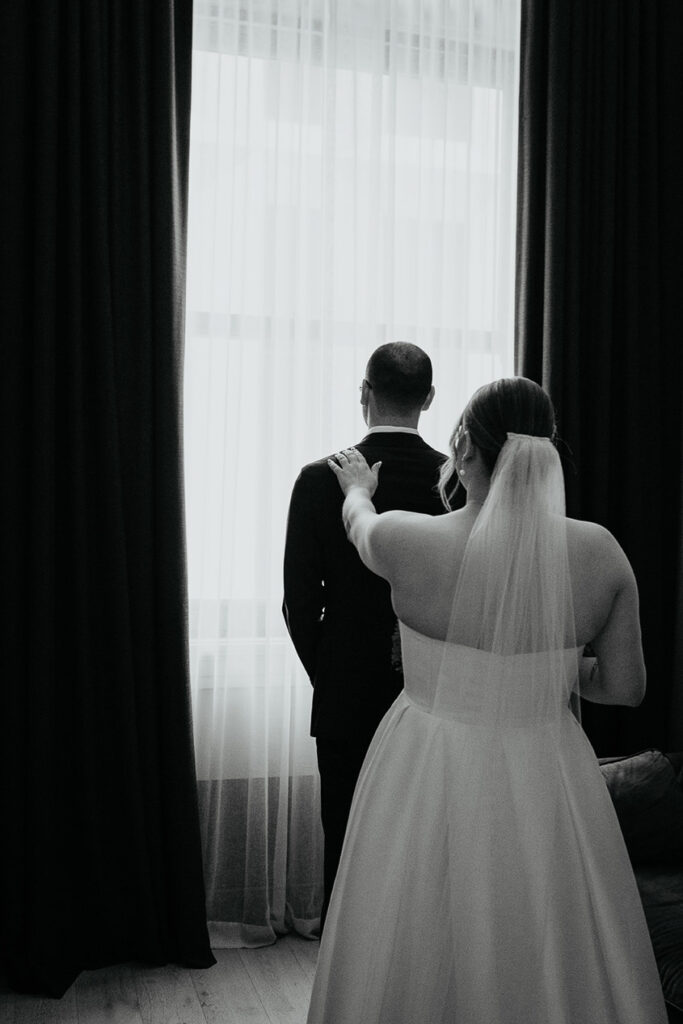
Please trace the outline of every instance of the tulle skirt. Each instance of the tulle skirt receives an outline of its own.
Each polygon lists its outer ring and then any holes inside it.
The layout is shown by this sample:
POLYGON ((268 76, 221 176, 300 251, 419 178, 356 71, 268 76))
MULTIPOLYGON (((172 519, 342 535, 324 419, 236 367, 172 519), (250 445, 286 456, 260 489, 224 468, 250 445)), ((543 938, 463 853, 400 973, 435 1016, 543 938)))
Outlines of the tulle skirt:
POLYGON ((356 789, 339 870, 325 925, 307 1024, 666 1024, 664 1001, 641 903, 616 816, 592 748, 569 710, 552 723, 497 728, 441 718, 418 707, 403 692, 384 717, 368 753, 356 789))

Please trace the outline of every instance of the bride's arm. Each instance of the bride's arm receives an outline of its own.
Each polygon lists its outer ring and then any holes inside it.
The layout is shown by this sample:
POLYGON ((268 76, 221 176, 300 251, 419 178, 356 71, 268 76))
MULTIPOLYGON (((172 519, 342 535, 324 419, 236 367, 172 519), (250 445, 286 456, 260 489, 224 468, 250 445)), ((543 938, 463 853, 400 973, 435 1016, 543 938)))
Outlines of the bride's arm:
POLYGON ((607 530, 590 523, 597 540, 593 553, 594 577, 610 590, 611 605, 606 622, 590 643, 597 658, 584 658, 585 667, 580 678, 580 695, 595 703, 638 706, 645 695, 646 676, 641 637, 638 591, 635 576, 626 556, 616 540, 607 530))
POLYGON ((349 538, 356 548, 363 563, 376 574, 390 580, 391 573, 392 525, 395 519, 409 513, 387 512, 378 514, 371 499, 377 487, 380 461, 369 467, 362 455, 354 449, 347 449, 328 461, 328 465, 334 471, 345 497, 342 512, 344 524, 349 538))
POLYGON ((362 561, 370 570, 388 580, 391 580, 392 550, 392 529, 396 519, 408 513, 393 512, 377 513, 368 490, 356 485, 347 493, 342 510, 342 515, 348 538, 355 546, 362 561))
POLYGON ((342 519, 349 539, 357 549, 363 561, 367 560, 364 556, 368 547, 368 539, 374 525, 379 517, 372 501, 370 492, 367 488, 359 485, 354 485, 347 491, 342 508, 342 519))

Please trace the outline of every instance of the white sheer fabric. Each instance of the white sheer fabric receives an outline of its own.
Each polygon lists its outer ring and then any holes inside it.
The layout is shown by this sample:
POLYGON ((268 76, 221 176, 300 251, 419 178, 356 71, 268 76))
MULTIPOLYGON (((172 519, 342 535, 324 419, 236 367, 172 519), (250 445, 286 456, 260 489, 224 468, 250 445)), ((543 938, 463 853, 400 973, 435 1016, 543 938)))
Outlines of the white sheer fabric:
POLYGON ((311 689, 285 632, 280 610, 282 551, 290 490, 301 464, 363 437, 357 390, 370 351, 385 341, 404 339, 420 344, 433 357, 437 399, 421 425, 425 439, 443 451, 457 412, 478 384, 512 373, 512 351, 519 7, 511 0, 195 0, 187 310, 185 417, 191 668, 209 916, 213 945, 271 941, 275 933, 293 926, 305 932, 314 926, 321 899, 322 848, 314 745, 308 734, 311 689))

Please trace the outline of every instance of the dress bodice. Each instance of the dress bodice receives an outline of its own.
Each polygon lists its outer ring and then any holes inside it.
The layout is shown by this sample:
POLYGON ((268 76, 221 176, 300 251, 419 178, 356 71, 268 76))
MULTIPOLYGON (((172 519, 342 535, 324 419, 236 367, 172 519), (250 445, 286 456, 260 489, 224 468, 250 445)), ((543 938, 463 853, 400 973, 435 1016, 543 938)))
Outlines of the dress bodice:
POLYGON ((555 652, 537 652, 502 655, 429 637, 400 622, 405 694, 411 702, 424 710, 441 717, 482 724, 528 724, 555 719, 567 710, 569 700, 577 681, 579 648, 555 652))

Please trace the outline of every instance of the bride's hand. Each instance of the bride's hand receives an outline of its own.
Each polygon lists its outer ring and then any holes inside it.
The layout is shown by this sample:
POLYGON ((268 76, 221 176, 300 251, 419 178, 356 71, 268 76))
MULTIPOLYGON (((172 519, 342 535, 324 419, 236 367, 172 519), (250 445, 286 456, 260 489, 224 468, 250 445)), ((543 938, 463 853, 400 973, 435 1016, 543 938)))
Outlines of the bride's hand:
POLYGON ((354 448, 350 448, 337 453, 333 459, 328 459, 328 464, 335 474, 345 497, 353 487, 359 487, 366 490, 371 498, 378 486, 378 475, 381 462, 377 462, 370 467, 363 456, 354 448))

